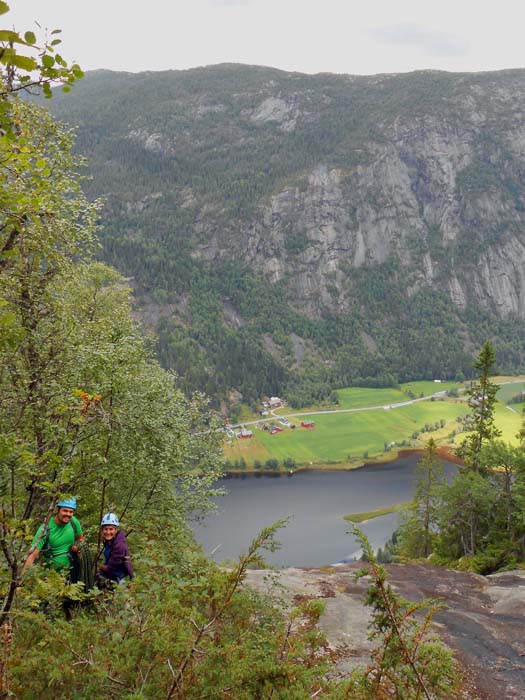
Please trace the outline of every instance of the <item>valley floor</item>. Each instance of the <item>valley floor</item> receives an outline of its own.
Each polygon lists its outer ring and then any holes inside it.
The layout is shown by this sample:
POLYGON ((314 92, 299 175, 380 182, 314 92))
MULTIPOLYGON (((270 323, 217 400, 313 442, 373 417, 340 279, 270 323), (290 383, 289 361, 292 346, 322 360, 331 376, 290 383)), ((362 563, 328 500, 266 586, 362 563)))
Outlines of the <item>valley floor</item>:
MULTIPOLYGON (((320 469, 352 469, 371 463, 391 461, 401 453, 422 450, 429 437, 434 438, 448 460, 464 435, 463 420, 470 411, 466 398, 467 384, 427 382, 404 384, 398 389, 373 389, 351 388, 338 391, 339 407, 291 412, 285 407, 279 408, 268 417, 247 420, 241 425, 253 435, 246 438, 237 437, 242 427, 233 427, 224 449, 228 471, 269 471, 311 468, 320 469), (272 434, 266 428, 270 425, 277 426, 281 430, 272 434), (301 423, 313 422, 314 426, 306 428, 301 423)), ((525 390, 525 377, 494 377, 500 388, 496 410, 496 422, 502 433, 502 440, 512 442, 521 425, 523 404, 508 404, 510 399, 525 390)))

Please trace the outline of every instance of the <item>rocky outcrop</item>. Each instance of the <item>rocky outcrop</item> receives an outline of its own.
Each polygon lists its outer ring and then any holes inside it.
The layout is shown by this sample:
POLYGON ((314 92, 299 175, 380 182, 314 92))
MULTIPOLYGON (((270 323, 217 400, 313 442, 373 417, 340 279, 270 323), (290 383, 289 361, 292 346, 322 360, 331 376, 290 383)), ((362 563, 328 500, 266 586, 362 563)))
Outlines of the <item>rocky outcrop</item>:
POLYGON ((279 96, 266 98, 254 111, 248 112, 250 118, 255 124, 259 124, 267 122, 277 122, 283 131, 289 132, 294 130, 299 114, 299 100, 297 95, 292 95, 285 100, 279 96))
MULTIPOLYGON (((386 565, 390 583, 405 598, 416 601, 425 598, 437 598, 447 607, 435 617, 436 629, 445 642, 453 649, 463 676, 463 695, 470 700, 525 700, 525 571, 508 572, 486 577, 438 568, 427 564, 386 565)), ((372 646, 368 636, 369 610, 363 605, 367 579, 355 579, 355 570, 363 565, 350 564, 332 569, 286 569, 273 574, 265 570, 249 571, 247 580, 250 585, 263 592, 284 597, 290 602, 308 597, 324 599, 326 609, 320 624, 331 646, 343 650, 339 664, 341 672, 347 672, 356 666, 366 664, 372 646), (274 584, 276 579, 280 582, 277 589, 274 584)))

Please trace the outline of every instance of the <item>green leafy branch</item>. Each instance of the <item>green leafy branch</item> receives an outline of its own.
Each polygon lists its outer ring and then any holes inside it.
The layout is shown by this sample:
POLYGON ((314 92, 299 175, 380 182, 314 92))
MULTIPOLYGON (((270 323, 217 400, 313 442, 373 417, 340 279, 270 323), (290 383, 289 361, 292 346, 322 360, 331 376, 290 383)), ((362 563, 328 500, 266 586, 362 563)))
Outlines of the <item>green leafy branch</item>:
MULTIPOLYGON (((54 29, 45 36, 43 42, 37 42, 37 38, 34 32, 28 30, 22 35, 14 30, 0 29, 0 63, 2 70, 0 81, 0 97, 4 99, 11 93, 34 86, 41 87, 45 97, 52 97, 52 84, 61 83, 63 92, 68 92, 72 84, 83 76, 83 72, 78 64, 69 65, 57 50, 62 41, 58 36, 62 30, 54 29)), ((6 2, 0 0, 0 15, 6 14, 10 8, 6 2)))

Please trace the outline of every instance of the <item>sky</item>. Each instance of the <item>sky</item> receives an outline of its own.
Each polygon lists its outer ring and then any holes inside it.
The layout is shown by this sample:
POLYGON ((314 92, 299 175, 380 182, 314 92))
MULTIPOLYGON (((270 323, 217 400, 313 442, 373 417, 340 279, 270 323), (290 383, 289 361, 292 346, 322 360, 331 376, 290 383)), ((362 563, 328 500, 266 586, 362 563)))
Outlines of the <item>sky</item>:
POLYGON ((63 30, 61 52, 70 62, 76 59, 84 70, 103 68, 131 72, 188 68, 227 62, 269 66, 289 71, 312 73, 326 72, 365 75, 406 72, 423 69, 466 72, 525 67, 525 3, 521 0, 501 0, 497 3, 484 3, 478 0, 256 0, 84 0, 7 0, 12 10, 2 17, 2 28, 35 29, 35 19, 44 28, 63 30))

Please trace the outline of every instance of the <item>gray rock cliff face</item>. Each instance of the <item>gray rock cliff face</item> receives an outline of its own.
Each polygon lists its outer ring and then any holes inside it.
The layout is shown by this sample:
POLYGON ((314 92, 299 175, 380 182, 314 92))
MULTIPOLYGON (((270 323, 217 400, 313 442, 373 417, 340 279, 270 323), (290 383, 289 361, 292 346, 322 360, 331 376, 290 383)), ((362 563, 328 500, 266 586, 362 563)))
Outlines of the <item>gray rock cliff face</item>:
MULTIPOLYGON (((329 157, 314 164, 292 185, 279 189, 257 207, 256 213, 233 230, 227 227, 217 234, 210 220, 200 219, 200 235, 208 233, 206 245, 199 245, 193 255, 212 260, 232 255, 233 239, 236 254, 274 282, 287 278, 296 298, 314 313, 321 306, 332 305, 344 312, 349 305, 348 270, 380 265, 395 258, 407 296, 426 286, 444 291, 461 310, 471 301, 503 317, 525 318, 525 205, 521 178, 525 167, 525 136, 523 127, 525 86, 515 82, 509 85, 470 86, 459 81, 451 95, 441 102, 441 114, 405 112, 377 124, 373 138, 362 138, 354 149, 362 155, 361 164, 333 166, 329 157), (499 122, 498 115, 508 109, 512 114, 499 122)), ((282 128, 292 117, 297 129, 304 118, 299 103, 276 96, 266 98, 250 113, 250 120, 258 125, 272 121, 282 128)))
MULTIPOLYGON (((94 76, 76 110, 86 132, 93 131, 86 141, 96 159, 107 159, 107 143, 111 143, 116 158, 132 164, 112 172, 111 188, 121 192, 115 210, 135 211, 134 190, 141 201, 154 191, 164 196, 157 215, 164 218, 184 216, 184 234, 189 256, 211 262, 240 261, 273 282, 285 281, 298 308, 312 315, 321 315, 326 308, 344 313, 351 307, 354 295, 352 279, 360 272, 390 266, 394 281, 407 299, 426 287, 445 293, 459 310, 473 303, 503 318, 525 319, 525 71, 471 74, 422 73, 361 77, 325 75, 307 76, 258 67, 225 65, 187 71, 131 76, 94 76), (101 103, 112 116, 100 137, 95 105, 101 103), (120 95, 119 104, 108 107, 109 87, 120 95), (122 117, 112 114, 120 108, 122 117), (132 186, 127 178, 133 172, 132 186)), ((144 224, 154 232, 159 222, 152 218, 144 224)), ((52 106, 74 106, 74 97, 52 106)), ((104 192, 103 180, 95 170, 95 178, 104 192)))
MULTIPOLYGON (((513 315, 525 319, 525 216, 498 191, 481 192, 466 202, 458 191, 457 176, 475 160, 474 147, 468 136, 444 132, 434 121, 415 133, 397 124, 397 133, 391 143, 375 148, 370 155, 371 163, 347 171, 320 163, 307 174, 304 187, 287 188, 273 195, 268 203, 260 207, 256 219, 240 232, 240 248, 244 259, 274 282, 289 276, 296 298, 307 302, 314 309, 320 302, 327 305, 333 302, 327 284, 338 289, 338 310, 345 311, 348 300, 345 294, 346 269, 382 264, 394 257, 398 259, 409 295, 426 284, 446 291, 454 304, 463 309, 470 299, 503 317, 513 315), (501 223, 511 220, 513 231, 505 231, 499 240, 488 246, 479 241, 477 221, 483 221, 483 228, 497 230, 501 223)), ((209 241, 199 252, 212 259, 230 254, 231 241, 214 245, 209 241)))

